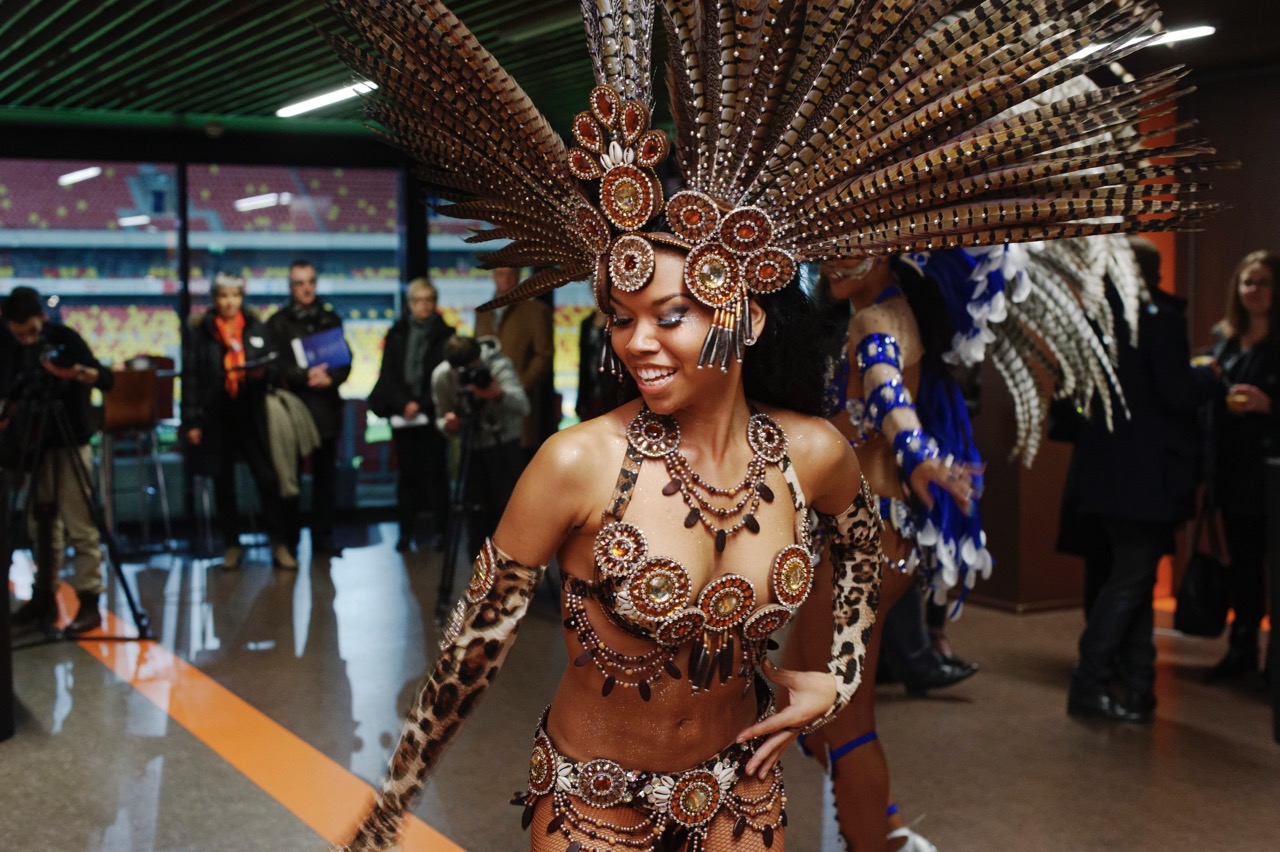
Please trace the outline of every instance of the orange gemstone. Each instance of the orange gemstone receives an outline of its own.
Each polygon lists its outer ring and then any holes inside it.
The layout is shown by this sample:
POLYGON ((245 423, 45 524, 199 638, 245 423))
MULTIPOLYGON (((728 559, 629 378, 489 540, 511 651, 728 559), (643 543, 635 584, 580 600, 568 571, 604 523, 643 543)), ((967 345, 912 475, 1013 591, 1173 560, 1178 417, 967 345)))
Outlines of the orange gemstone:
POLYGON ((592 786, 595 791, 599 793, 603 793, 608 791, 612 785, 612 783, 610 779, 604 776, 597 776, 592 781, 592 786))
POLYGON ((607 121, 612 121, 613 113, 613 104, 612 100, 605 91, 598 91, 596 94, 596 108, 598 113, 607 121))
POLYGON ((642 142, 641 154, 641 158, 647 160, 652 160, 656 158, 661 154, 662 148, 661 142, 656 137, 650 137, 642 142))
POLYGON ((750 223, 744 222, 737 227, 737 235, 739 239, 746 240, 754 238, 756 234, 756 228, 750 223))
POLYGON ((687 208, 682 215, 685 223, 692 226, 695 226, 701 223, 703 217, 701 212, 695 208, 687 208))

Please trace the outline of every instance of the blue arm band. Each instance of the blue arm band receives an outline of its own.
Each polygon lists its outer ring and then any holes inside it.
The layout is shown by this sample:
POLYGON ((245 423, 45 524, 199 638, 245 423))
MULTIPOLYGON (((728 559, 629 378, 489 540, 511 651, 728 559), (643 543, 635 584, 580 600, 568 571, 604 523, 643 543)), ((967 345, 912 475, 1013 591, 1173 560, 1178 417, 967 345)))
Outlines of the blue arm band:
POLYGON ((861 338, 855 349, 855 355, 861 376, 865 377, 866 372, 877 364, 888 364, 901 372, 901 347, 893 336, 881 333, 873 333, 861 338))
POLYGON ((895 409, 905 407, 912 407, 912 400, 902 381, 901 377, 895 377, 878 386, 867 395, 867 414, 873 423, 877 431, 881 431, 883 422, 888 413, 895 409))
POLYGON ((941 454, 936 440, 927 437, 920 429, 899 432, 893 441, 896 461, 900 469, 903 481, 908 481, 916 468, 923 462, 929 459, 937 459, 941 454))

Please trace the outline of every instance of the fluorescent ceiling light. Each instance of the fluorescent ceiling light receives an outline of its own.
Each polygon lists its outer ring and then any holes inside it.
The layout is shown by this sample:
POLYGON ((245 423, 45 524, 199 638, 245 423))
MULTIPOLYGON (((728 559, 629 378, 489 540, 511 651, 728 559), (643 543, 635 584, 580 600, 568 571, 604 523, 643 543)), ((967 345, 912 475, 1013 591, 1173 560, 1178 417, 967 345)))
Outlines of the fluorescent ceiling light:
POLYGON ((365 94, 377 88, 375 84, 368 82, 363 82, 292 104, 277 110, 276 115, 280 117, 291 117, 349 99, 359 94, 365 94))
POLYGON ((123 227, 144 226, 150 224, 152 218, 147 215, 135 215, 133 216, 120 217, 117 221, 119 225, 123 227))
POLYGON ((277 206, 288 206, 292 200, 292 193, 285 192, 283 193, 270 193, 238 199, 232 204, 238 212, 245 212, 277 206))
MULTIPOLYGON (((1217 30, 1212 26, 1198 26, 1168 31, 1151 41, 1147 46, 1164 45, 1213 35, 1217 30)), ((1089 56, 1111 45, 1108 43, 1100 43, 1086 47, 1069 57, 1073 61, 1089 56)), ((1139 43, 1144 37, 1138 37, 1126 43, 1126 47, 1139 43)))
POLYGON ((57 180, 58 184, 65 187, 80 182, 94 178, 102 174, 102 168, 95 166, 71 172, 60 176, 57 180))

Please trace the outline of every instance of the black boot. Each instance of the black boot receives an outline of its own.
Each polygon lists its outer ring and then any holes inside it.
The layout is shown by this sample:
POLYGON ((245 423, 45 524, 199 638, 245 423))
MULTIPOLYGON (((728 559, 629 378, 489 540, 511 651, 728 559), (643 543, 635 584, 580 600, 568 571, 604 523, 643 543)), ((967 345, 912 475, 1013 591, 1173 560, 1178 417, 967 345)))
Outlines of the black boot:
POLYGON ((101 626, 102 620, 99 608, 99 592, 77 592, 79 608, 75 619, 64 629, 64 633, 69 636, 78 636, 101 626))
POLYGON ((1129 708, 1114 698, 1105 686, 1084 680, 1077 675, 1073 675, 1069 692, 1067 712, 1071 716, 1117 722, 1146 722, 1151 720, 1153 708, 1145 714, 1129 708))
POLYGON ((946 661, 930 653, 936 664, 923 672, 904 678, 905 692, 914 697, 924 697, 929 690, 945 688, 956 684, 976 674, 980 667, 977 663, 968 663, 961 661, 957 664, 946 661))

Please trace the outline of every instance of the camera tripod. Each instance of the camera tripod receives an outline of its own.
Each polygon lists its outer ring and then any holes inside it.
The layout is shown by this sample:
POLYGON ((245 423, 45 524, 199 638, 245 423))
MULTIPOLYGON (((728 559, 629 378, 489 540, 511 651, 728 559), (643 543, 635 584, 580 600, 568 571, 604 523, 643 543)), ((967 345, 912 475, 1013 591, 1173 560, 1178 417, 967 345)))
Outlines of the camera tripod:
MULTIPOLYGON (((90 473, 77 451, 78 446, 63 401, 52 396, 57 386, 50 380, 42 396, 32 396, 18 403, 21 408, 8 428, 19 430, 17 464, 6 474, 13 485, 5 494, 3 528, 0 532, 0 565, 10 566, 17 538, 27 527, 35 509, 36 479, 49 452, 65 451, 81 497, 84 501, 101 543, 106 546, 108 564, 122 590, 138 633, 137 637, 121 636, 95 636, 96 641, 132 641, 152 639, 149 617, 137 602, 121 566, 119 548, 114 535, 106 525, 103 507, 94 495, 90 473), (55 434, 61 443, 55 447, 50 439, 55 434)), ((34 541, 36 555, 43 553, 37 560, 37 572, 51 575, 54 567, 49 562, 53 557, 51 541, 34 541)), ((15 650, 73 638, 49 628, 42 636, 32 641, 14 645, 15 650)), ((38 521, 40 539, 51 536, 53 518, 38 521)), ((58 477, 54 476, 54 506, 58 503, 58 477)), ((48 576, 48 586, 52 589, 54 577, 48 576)))
POLYGON ((468 502, 471 464, 477 416, 475 410, 463 411, 459 433, 459 455, 455 479, 450 488, 450 499, 444 545, 444 552, 434 617, 436 624, 440 625, 446 621, 452 607, 454 576, 456 572, 458 553, 462 545, 463 534, 470 531, 477 510, 482 509, 481 505, 468 502))

